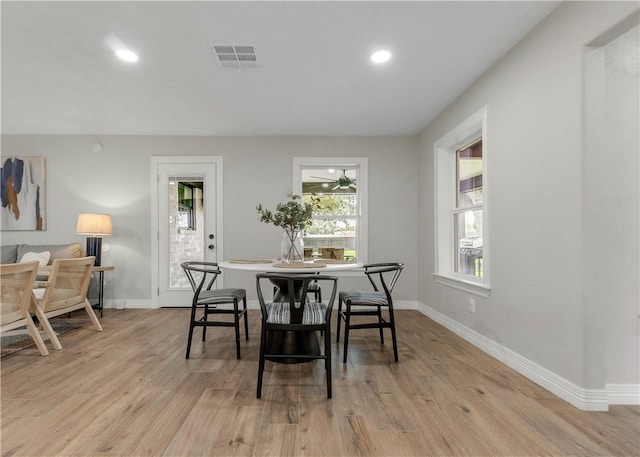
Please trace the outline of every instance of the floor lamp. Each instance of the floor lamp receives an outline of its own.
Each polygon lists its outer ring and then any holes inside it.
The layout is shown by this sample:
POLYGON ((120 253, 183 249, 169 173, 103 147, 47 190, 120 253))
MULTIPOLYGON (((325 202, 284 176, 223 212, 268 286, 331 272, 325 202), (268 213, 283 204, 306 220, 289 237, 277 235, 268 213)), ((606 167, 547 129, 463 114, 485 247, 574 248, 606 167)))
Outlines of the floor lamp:
POLYGON ((79 214, 77 224, 77 233, 81 235, 87 235, 86 244, 86 256, 95 256, 95 266, 101 266, 102 236, 112 235, 112 227, 111 216, 106 214, 79 214))

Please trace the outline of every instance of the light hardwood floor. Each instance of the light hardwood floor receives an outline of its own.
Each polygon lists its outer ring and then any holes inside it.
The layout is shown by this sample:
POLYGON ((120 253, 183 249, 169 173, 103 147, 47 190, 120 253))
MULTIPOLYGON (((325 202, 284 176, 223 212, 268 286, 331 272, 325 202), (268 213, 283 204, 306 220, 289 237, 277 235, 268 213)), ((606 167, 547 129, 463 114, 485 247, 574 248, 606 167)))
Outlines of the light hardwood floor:
POLYGON ((197 329, 190 360, 184 360, 188 322, 188 309, 138 310, 106 310, 102 321, 104 332, 98 333, 88 327, 62 335, 63 350, 42 358, 35 347, 1 358, 1 456, 427 456, 531 456, 538 455, 607 456, 612 455, 639 456, 640 408, 614 406, 606 413, 580 412, 414 310, 398 312, 400 363, 394 363, 390 344, 379 345, 376 330, 353 331, 349 349, 349 364, 341 364, 341 345, 333 344, 333 400, 326 399, 323 364, 319 361, 296 365, 277 365, 268 362, 262 401, 255 399, 259 334, 259 311, 250 310, 250 342, 242 341, 242 361, 236 361, 232 328, 209 328, 207 341, 202 343, 197 329))

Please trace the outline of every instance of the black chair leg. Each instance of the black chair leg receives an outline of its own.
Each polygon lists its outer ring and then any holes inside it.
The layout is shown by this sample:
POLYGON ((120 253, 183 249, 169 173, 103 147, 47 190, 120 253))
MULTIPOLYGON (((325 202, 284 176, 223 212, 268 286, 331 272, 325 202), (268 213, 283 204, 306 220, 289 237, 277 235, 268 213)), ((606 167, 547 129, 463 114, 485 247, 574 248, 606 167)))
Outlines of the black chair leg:
POLYGON ((235 335, 236 349, 237 359, 239 360, 241 359, 240 338, 240 325, 239 318, 240 320, 238 305, 238 301, 237 299, 233 301, 234 315, 234 325, 235 335))
POLYGON ((337 324, 336 339, 336 343, 339 343, 339 338, 341 325, 342 313, 342 300, 343 299, 339 298, 338 308, 337 317, 337 324))
POLYGON ((243 299, 243 303, 244 321, 245 334, 245 338, 248 342, 249 338, 248 317, 247 305, 247 302, 246 295, 243 299))
POLYGON ((191 315, 190 319, 189 330, 188 342, 186 352, 185 358, 189 360, 190 353, 190 349, 195 325, 194 325, 196 317, 196 306, 192 305, 191 315))
POLYGON ((344 348, 343 353, 343 363, 347 363, 347 355, 349 338, 350 320, 350 315, 351 309, 350 303, 346 303, 345 324, 344 348))
POLYGON ((205 305, 204 308, 203 323, 204 323, 203 327, 202 336, 202 341, 204 342, 206 339, 206 332, 207 326, 206 326, 208 314, 208 305, 205 305))
POLYGON ((327 380, 326 382, 327 386, 327 398, 332 399, 332 379, 331 356, 330 331, 330 327, 327 326, 326 333, 326 337, 324 338, 325 348, 324 347, 325 355, 325 365, 327 380))
POLYGON ((395 322, 393 310, 391 307, 389 310, 390 322, 390 326, 392 335, 392 339, 394 355, 395 362, 399 361, 396 335, 395 322))
POLYGON ((257 386, 257 399, 261 398, 264 368, 265 364, 265 354, 266 336, 266 332, 263 328, 261 331, 261 337, 259 359, 259 366, 257 386))
POLYGON ((379 331, 381 344, 384 344, 383 321, 384 322, 382 314, 382 308, 383 307, 379 306, 377 307, 378 311, 378 317, 379 331))
POLYGON ((190 355, 190 348, 192 340, 193 333, 194 327, 192 323, 190 325, 189 332, 188 341, 185 358, 188 359, 189 359, 190 355))

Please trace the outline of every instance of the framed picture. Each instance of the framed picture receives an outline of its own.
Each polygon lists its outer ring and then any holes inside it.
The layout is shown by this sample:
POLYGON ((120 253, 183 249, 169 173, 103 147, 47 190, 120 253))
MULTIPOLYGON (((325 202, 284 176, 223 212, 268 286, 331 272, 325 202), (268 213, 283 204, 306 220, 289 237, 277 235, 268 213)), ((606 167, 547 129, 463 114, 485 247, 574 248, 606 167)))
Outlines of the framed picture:
POLYGON ((46 230, 45 191, 45 158, 41 156, 23 156, 21 157, 10 157, 3 159, 0 171, 1 177, 1 200, 2 206, 0 214, 0 230, 46 230))

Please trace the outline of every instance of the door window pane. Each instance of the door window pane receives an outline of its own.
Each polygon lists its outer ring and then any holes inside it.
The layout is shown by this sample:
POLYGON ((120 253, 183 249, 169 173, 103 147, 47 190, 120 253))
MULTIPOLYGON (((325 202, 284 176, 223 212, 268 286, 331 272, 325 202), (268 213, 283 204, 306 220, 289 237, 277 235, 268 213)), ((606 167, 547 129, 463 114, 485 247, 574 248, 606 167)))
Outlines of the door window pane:
POLYGON ((186 261, 204 261, 205 244, 204 223, 204 182, 195 178, 169 177, 169 184, 169 288, 191 288, 180 264, 186 261))

